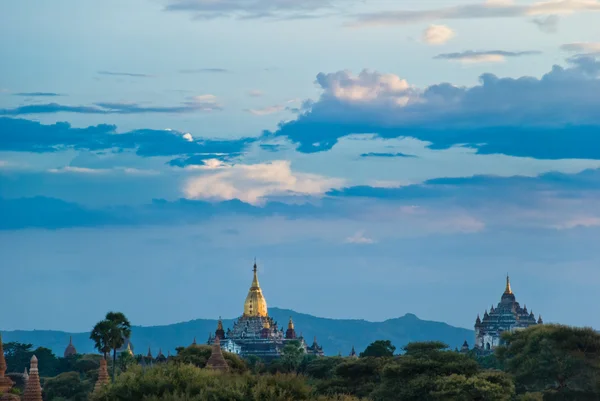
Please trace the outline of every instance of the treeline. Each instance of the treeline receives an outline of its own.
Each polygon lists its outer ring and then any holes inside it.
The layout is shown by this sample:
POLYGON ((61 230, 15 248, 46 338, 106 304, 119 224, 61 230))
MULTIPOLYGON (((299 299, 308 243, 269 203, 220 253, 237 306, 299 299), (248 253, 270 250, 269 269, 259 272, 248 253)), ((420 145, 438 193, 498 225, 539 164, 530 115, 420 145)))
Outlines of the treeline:
MULTIPOLYGON (((147 364, 141 355, 136 357, 123 353, 115 361, 115 381, 100 392, 92 394, 100 356, 78 355, 54 364, 55 369, 69 369, 43 379, 44 397, 46 401, 250 401, 290 401, 294 400, 345 401, 369 400, 386 401, 488 400, 492 401, 529 400, 600 400, 600 335, 590 329, 551 325, 540 325, 505 335, 505 346, 498 348, 494 355, 481 358, 474 353, 464 354, 449 350, 445 344, 437 342, 410 343, 399 351, 387 340, 373 342, 357 358, 341 357, 317 357, 304 355, 298 343, 291 342, 285 347, 283 357, 268 363, 256 358, 241 359, 235 354, 223 353, 231 371, 227 373, 216 372, 204 367, 212 351, 209 346, 197 345, 177 349, 177 354, 164 363, 147 364)), ((25 346, 8 342, 4 349, 33 352, 25 346)), ((12 371, 11 361, 27 360, 11 354, 6 359, 12 371)), ((40 369, 45 369, 40 359, 40 369)))

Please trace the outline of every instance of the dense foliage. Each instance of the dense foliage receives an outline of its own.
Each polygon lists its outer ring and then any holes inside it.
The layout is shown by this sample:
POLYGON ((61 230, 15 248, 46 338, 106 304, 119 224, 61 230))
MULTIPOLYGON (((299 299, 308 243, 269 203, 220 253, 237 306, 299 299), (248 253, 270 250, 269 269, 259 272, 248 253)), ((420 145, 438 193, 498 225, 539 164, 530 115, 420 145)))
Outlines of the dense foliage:
MULTIPOLYGON (((142 356, 132 357, 124 353, 115 361, 116 380, 99 393, 91 394, 97 377, 100 355, 78 355, 68 358, 57 358, 43 349, 33 350, 30 344, 5 343, 7 363, 12 370, 24 368, 33 352, 39 352, 45 401, 203 401, 207 400, 272 401, 312 400, 317 401, 397 401, 439 401, 443 400, 482 401, 600 400, 600 335, 592 330, 553 325, 542 325, 505 335, 505 346, 499 348, 494 355, 479 357, 472 352, 465 354, 449 350, 446 344, 438 342, 421 342, 406 344, 397 355, 391 342, 383 340, 372 343, 356 358, 307 356, 303 353, 296 341, 288 343, 281 358, 269 363, 254 357, 243 360, 237 355, 223 352, 230 369, 229 373, 219 373, 205 367, 211 353, 211 346, 199 345, 177 348, 177 354, 164 363, 150 363, 142 356)), ((100 338, 98 350, 102 353, 114 350, 103 345, 100 338)))

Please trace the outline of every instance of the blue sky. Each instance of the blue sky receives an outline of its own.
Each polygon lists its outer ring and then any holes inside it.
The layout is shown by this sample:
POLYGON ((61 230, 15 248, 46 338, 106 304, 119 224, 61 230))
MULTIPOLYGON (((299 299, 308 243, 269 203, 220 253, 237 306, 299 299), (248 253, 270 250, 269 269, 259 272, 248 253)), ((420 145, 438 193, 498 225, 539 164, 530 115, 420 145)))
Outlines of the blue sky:
POLYGON ((255 0, 109 0, 101 2, 12 0, 0 2, 0 37, 0 75, 0 246, 5 297, 18 307, 3 310, 1 328, 86 330, 109 309, 123 310, 135 324, 149 325, 241 314, 255 255, 268 304, 321 316, 380 320, 410 314, 471 328, 477 315, 499 300, 508 271, 518 299, 549 322, 600 327, 600 320, 588 311, 598 300, 600 252, 595 241, 600 233, 600 32, 600 0, 515 1, 255 0))

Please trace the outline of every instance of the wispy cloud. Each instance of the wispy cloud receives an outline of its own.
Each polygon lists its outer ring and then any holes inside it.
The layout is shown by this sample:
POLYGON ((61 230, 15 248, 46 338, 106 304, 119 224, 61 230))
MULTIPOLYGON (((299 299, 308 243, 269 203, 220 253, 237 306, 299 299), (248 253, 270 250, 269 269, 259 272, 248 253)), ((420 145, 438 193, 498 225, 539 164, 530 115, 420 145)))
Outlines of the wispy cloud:
POLYGON ((332 13, 340 13, 357 0, 346 0, 342 2, 337 0, 304 0, 300 1, 280 0, 228 0, 224 1, 204 0, 167 0, 166 11, 188 12, 196 19, 210 19, 234 16, 241 19, 306 19, 332 15, 332 13))
POLYGON ((526 51, 514 52, 498 50, 493 50, 491 51, 470 51, 451 53, 441 54, 434 57, 436 59, 441 59, 453 61, 458 61, 464 63, 476 63, 503 62, 508 57, 517 57, 542 54, 538 51, 526 51))
POLYGON ((106 71, 102 70, 104 71, 98 71, 98 74, 102 75, 117 76, 133 77, 146 78, 154 77, 154 75, 147 74, 141 73, 120 72, 109 71, 106 71))
POLYGON ((530 4, 517 4, 506 2, 491 2, 430 9, 426 10, 390 10, 374 13, 366 13, 357 15, 354 21, 348 25, 357 27, 388 25, 403 25, 442 20, 471 19, 506 18, 525 17, 551 15, 564 15, 582 12, 600 11, 600 1, 596 0, 549 0, 530 4))
POLYGON ((447 26, 443 25, 430 25, 423 33, 422 38, 423 42, 433 45, 439 45, 447 43, 451 39, 455 36, 455 32, 447 26))
POLYGON ((532 19, 531 22, 537 26, 542 32, 549 33, 554 33, 558 32, 559 17, 555 15, 550 15, 545 17, 540 17, 532 19))
POLYGON ((278 113, 286 109, 284 105, 273 105, 275 106, 270 106, 262 108, 256 109, 247 109, 246 111, 254 115, 259 116, 263 116, 278 113))
POLYGON ((600 53, 600 42, 577 42, 573 43, 569 43, 561 45, 561 50, 568 52, 577 53, 600 53))
POLYGON ((211 73, 230 73, 231 71, 227 69, 221 68, 199 68, 197 69, 183 69, 179 70, 180 73, 185 74, 192 74, 211 73))
POLYGON ((179 105, 173 106, 145 106, 135 103, 123 103, 101 102, 86 106, 77 106, 54 103, 27 105, 17 107, 9 109, 0 109, 0 115, 14 116, 36 114, 47 114, 65 112, 83 114, 133 114, 156 113, 185 113, 207 111, 221 110, 222 106, 214 95, 201 95, 188 98, 188 100, 179 105))
POLYGON ((30 97, 55 97, 64 96, 64 95, 56 93, 50 92, 20 92, 18 93, 14 93, 13 96, 30 97))
POLYGON ((399 153, 384 153, 370 152, 368 153, 364 153, 360 155, 360 157, 367 158, 392 158, 396 157, 403 158, 415 158, 416 156, 414 155, 406 154, 398 152, 399 153))
POLYGON ((373 239, 366 236, 365 235, 364 231, 358 231, 353 235, 347 238, 346 238, 345 242, 347 243, 354 244, 372 244, 376 242, 373 239))
POLYGON ((254 89, 256 90, 250 90, 247 92, 248 96, 253 97, 260 97, 264 96, 264 93, 262 91, 258 90, 254 89))

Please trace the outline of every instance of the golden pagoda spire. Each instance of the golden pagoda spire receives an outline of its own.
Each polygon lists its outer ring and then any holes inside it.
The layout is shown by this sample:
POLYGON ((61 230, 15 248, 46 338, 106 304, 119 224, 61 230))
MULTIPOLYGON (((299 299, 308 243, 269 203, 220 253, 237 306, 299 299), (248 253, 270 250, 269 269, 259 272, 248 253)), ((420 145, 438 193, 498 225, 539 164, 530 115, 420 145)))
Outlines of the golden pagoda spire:
POLYGON ((131 348, 131 346, 130 342, 127 343, 127 347, 126 351, 129 355, 134 356, 134 354, 131 348))
POLYGON ((506 286, 504 294, 513 294, 510 283, 510 281, 508 273, 507 272, 506 281, 506 286))
POLYGON ((257 265, 255 260, 253 268, 253 280, 244 304, 244 317, 268 317, 267 306, 266 301, 262 293, 258 279, 257 274, 257 265))
POLYGON ((294 330, 294 325, 291 315, 288 323, 288 330, 294 330))
POLYGON ((223 327, 221 316, 219 316, 218 325, 217 330, 224 330, 223 327))

